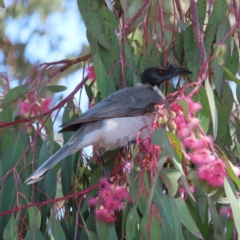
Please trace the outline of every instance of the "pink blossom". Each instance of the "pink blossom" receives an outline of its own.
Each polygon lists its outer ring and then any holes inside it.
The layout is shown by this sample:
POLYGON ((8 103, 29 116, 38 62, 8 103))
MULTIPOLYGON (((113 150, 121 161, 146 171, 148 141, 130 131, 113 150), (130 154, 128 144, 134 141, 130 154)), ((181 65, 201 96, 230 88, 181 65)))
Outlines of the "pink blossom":
POLYGON ((100 178, 98 183, 99 185, 99 189, 110 189, 111 188, 111 184, 110 184, 108 179, 104 177, 103 177, 101 178, 100 178))
POLYGON ((29 117, 30 115, 31 105, 27 102, 22 102, 22 101, 18 103, 19 112, 19 116, 29 117))
POLYGON ((52 101, 52 98, 49 97, 45 99, 42 99, 42 109, 44 112, 50 109, 49 108, 49 107, 52 101))
POLYGON ((199 139, 196 138, 195 135, 192 134, 192 135, 183 139, 183 142, 185 147, 190 149, 194 149, 198 148, 199 143, 199 139))
POLYGON ((174 121, 178 129, 185 128, 186 126, 186 121, 184 115, 181 115, 177 116, 174 120, 174 121))
POLYGON ((227 217, 232 218, 233 218, 233 215, 232 210, 230 206, 228 207, 222 206, 220 209, 220 214, 227 217))
POLYGON ((87 202, 90 207, 95 207, 98 201, 98 199, 96 198, 89 198, 87 202))
POLYGON ((193 128, 197 126, 199 126, 200 120, 199 118, 193 117, 188 117, 187 122, 187 126, 189 129, 189 131, 192 131, 193 128))
POLYGON ((189 155, 191 161, 196 164, 202 164, 213 161, 214 159, 215 161, 215 156, 213 156, 209 150, 205 148, 201 149, 197 149, 192 153, 187 154, 189 155))
POLYGON ((128 195, 128 191, 124 188, 120 186, 116 186, 114 190, 115 191, 114 193, 114 197, 115 197, 120 200, 126 200, 126 199, 128 195))
POLYGON ((212 179, 212 172, 211 168, 207 165, 203 165, 199 167, 198 170, 198 176, 200 179, 208 181, 211 177, 212 179))
POLYGON ((105 222, 106 223, 115 222, 116 218, 115 220, 115 217, 112 216, 107 209, 100 209, 96 211, 95 215, 97 219, 105 222))
POLYGON ((212 176, 211 178, 207 180, 209 183, 211 185, 215 187, 216 185, 216 187, 220 187, 224 185, 224 180, 225 174, 221 173, 216 173, 218 172, 213 171, 212 176))
POLYGON ((183 111, 182 105, 181 107, 177 102, 174 102, 171 104, 170 105, 171 110, 176 112, 177 114, 179 111, 183 111))
POLYGON ((110 201, 114 198, 112 198, 112 194, 111 190, 107 189, 103 189, 99 191, 99 196, 100 200, 104 202, 109 201, 110 201))
POLYGON ((120 201, 119 201, 115 199, 109 199, 111 200, 104 201, 104 206, 107 210, 112 211, 118 210, 120 205, 120 201))
POLYGON ((41 108, 39 103, 37 101, 31 108, 31 112, 32 114, 30 115, 34 116, 39 115, 41 112, 41 108))
POLYGON ((123 169, 124 174, 126 172, 131 173, 133 169, 133 166, 131 162, 127 162, 123 168, 123 169))
POLYGON ((214 140, 212 136, 204 135, 200 134, 199 144, 199 148, 208 147, 209 147, 209 145, 213 143, 213 139, 214 140))
POLYGON ((197 103, 193 101, 190 97, 186 97, 184 96, 180 98, 185 101, 187 103, 189 110, 190 114, 193 114, 197 112, 202 109, 201 103, 197 102, 197 103))
POLYGON ((179 129, 178 128, 177 133, 178 137, 181 139, 188 137, 190 133, 189 129, 186 127, 184 127, 179 129))
POLYGON ((96 77, 95 73, 94 68, 93 66, 88 66, 87 69, 88 74, 88 78, 93 79, 93 81, 96 81, 96 77))
POLYGON ((225 168, 226 167, 224 162, 220 159, 219 158, 217 159, 211 163, 212 169, 213 167, 213 171, 216 172, 224 174, 226 173, 225 168))

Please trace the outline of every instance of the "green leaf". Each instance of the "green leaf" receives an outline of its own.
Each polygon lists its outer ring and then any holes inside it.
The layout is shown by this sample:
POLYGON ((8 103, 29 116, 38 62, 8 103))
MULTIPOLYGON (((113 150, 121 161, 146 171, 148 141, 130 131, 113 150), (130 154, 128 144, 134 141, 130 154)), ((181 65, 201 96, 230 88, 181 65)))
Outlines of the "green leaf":
POLYGON ((196 81, 199 73, 200 68, 199 65, 200 54, 199 53, 199 49, 196 43, 195 36, 193 30, 193 25, 189 25, 191 26, 187 27, 187 30, 185 34, 184 41, 184 47, 187 64, 189 70, 193 72, 191 79, 193 79, 193 81, 196 81))
POLYGON ((23 239, 26 240, 45 240, 45 239, 43 235, 39 229, 37 228, 31 228, 27 233, 25 238, 23 239))
POLYGON ((169 195, 165 193, 164 195, 162 187, 162 182, 161 178, 157 177, 155 181, 156 181, 156 187, 154 192, 153 201, 156 205, 158 208, 161 215, 162 221, 162 225, 163 229, 161 233, 161 235, 165 237, 165 239, 184 239, 182 232, 180 220, 179 215, 176 204, 172 197, 169 195))
POLYGON ((217 60, 219 65, 223 65, 224 63, 224 56, 227 51, 227 46, 226 44, 222 44, 218 46, 217 45, 216 56, 217 60))
POLYGON ((179 63, 183 63, 184 51, 184 35, 180 33, 179 32, 176 36, 175 44, 174 45, 174 49, 175 55, 179 63))
MULTIPOLYGON (((56 171, 56 167, 54 167, 42 180, 37 183, 38 187, 43 190, 46 194, 46 195, 51 197, 52 196, 54 195, 56 188, 56 175, 57 175, 56 171), (50 183, 52 184, 49 184, 50 183)), ((41 147, 38 159, 38 166, 39 166, 45 162, 49 157, 51 153, 49 152, 48 145, 46 141, 44 141, 41 147)))
POLYGON ((199 22, 200 28, 201 29, 203 28, 206 15, 207 10, 206 7, 207 7, 206 0, 200 0, 202 1, 197 1, 197 9, 199 22))
MULTIPOLYGON (((218 99, 218 98, 215 93, 215 101, 218 113, 218 125, 219 127, 217 133, 217 137, 215 141, 215 142, 220 148, 224 149, 224 146, 231 146, 232 144, 232 140, 230 134, 230 130, 228 121, 232 110, 234 100, 232 91, 229 85, 226 81, 224 81, 221 95, 221 99, 218 99)), ((227 149, 226 154, 228 154, 228 150, 227 149)))
MULTIPOLYGON (((238 47, 235 41, 233 40, 233 44, 231 44, 232 48, 232 52, 230 53, 226 62, 225 67, 235 76, 238 70, 239 62, 239 54, 238 47)), ((224 75, 224 79, 228 79, 228 76, 225 71, 224 75)), ((231 37, 231 39, 235 39, 232 37, 231 37)))
POLYGON ((9 171, 10 169, 14 167, 14 166, 19 160, 21 158, 25 151, 25 148, 23 144, 22 140, 19 136, 15 136, 17 137, 13 139, 13 140, 8 146, 5 152, 4 153, 2 160, 3 166, 3 170, 5 173, 9 171))
POLYGON ((206 219, 207 211, 207 196, 201 191, 197 188, 196 188, 194 193, 196 200, 196 202, 197 206, 196 206, 202 222, 204 223, 206 219))
POLYGON ((225 240, 226 239, 224 231, 224 228, 219 217, 218 213, 216 209, 215 203, 209 198, 208 199, 208 208, 210 212, 211 216, 211 218, 213 225, 214 235, 214 239, 223 240, 225 240))
POLYGON ((104 33, 104 29, 102 27, 100 19, 99 9, 100 9, 102 5, 101 1, 93 1, 90 5, 88 0, 78 0, 78 5, 81 16, 84 22, 87 29, 94 39, 95 38, 98 42, 98 43, 108 49, 109 47, 109 43, 104 33))
POLYGON ((227 220, 226 233, 226 239, 234 239, 235 226, 234 221, 233 219, 229 219, 227 220))
POLYGON ((231 81, 235 82, 237 85, 240 85, 240 79, 239 79, 234 75, 233 74, 228 68, 224 67, 223 68, 224 70, 226 74, 227 74, 231 81))
POLYGON ((65 240, 66 238, 63 230, 59 221, 57 220, 56 219, 54 215, 51 219, 51 223, 50 226, 51 232, 54 238, 54 239, 61 240, 65 240))
POLYGON ((44 86, 46 89, 52 92, 56 93, 64 91, 68 88, 67 87, 62 85, 50 85, 48 86, 44 86))
POLYGON ((226 176, 224 180, 224 187, 226 195, 230 203, 231 209, 232 209, 233 217, 237 232, 240 234, 240 205, 239 198, 237 192, 237 191, 234 185, 228 176, 226 176))
POLYGON ((17 239, 18 232, 17 223, 17 222, 13 215, 12 216, 8 222, 4 230, 3 235, 3 239, 6 240, 13 240, 17 239))
POLYGON ((164 182, 168 189, 170 194, 174 197, 177 192, 178 188, 178 179, 180 178, 181 174, 181 172, 175 169, 163 168, 161 172, 161 173, 163 177, 164 182))
POLYGON ((205 81, 205 86, 207 95, 210 108, 211 115, 212 119, 213 127, 213 137, 216 138, 218 129, 218 114, 215 102, 215 100, 214 96, 213 91, 209 83, 209 81, 207 78, 205 81))
POLYGON ((202 108, 197 114, 197 116, 200 120, 200 124, 204 132, 207 134, 208 131, 211 118, 210 109, 209 103, 207 95, 206 90, 202 85, 199 90, 199 94, 197 95, 195 95, 194 100, 200 102, 202 106, 202 108))
MULTIPOLYGON (((14 178, 13 176, 9 176, 5 182, 4 180, 4 184, 1 183, 0 200, 0 211, 1 213, 13 209, 16 203, 16 189, 15 185, 14 178)), ((3 232, 5 227, 7 224, 11 216, 10 214, 5 214, 0 217, 0 236, 3 236, 3 232)))
POLYGON ((219 25, 223 20, 226 16, 226 12, 222 10, 227 8, 227 4, 226 0, 219 0, 214 3, 213 11, 210 17, 205 31, 204 38, 204 43, 206 50, 207 59, 210 57, 211 51, 212 46, 215 39, 216 32, 219 25))
MULTIPOLYGON (((120 64, 116 64, 120 61, 119 52, 120 52, 119 43, 117 39, 116 34, 114 30, 116 26, 112 29, 111 28, 114 26, 110 26, 111 30, 108 35, 112 42, 109 45, 109 49, 107 49, 101 46, 99 46, 99 53, 103 64, 108 74, 111 75, 114 81, 114 83, 118 88, 122 88, 122 72, 120 64)), ((102 11, 102 18, 104 19, 106 18, 105 11, 102 11)), ((109 21, 111 22, 110 18, 109 21)))
POLYGON ((4 99, 3 104, 6 105, 12 102, 17 99, 20 95, 27 92, 28 91, 28 87, 24 85, 20 85, 22 86, 13 87, 15 88, 10 89, 4 99))
POLYGON ((94 69, 96 74, 96 78, 98 90, 101 94, 101 99, 102 99, 106 98, 107 94, 107 83, 108 79, 107 72, 104 66, 100 57, 99 53, 97 52, 94 56, 93 60, 94 64, 94 69))
POLYGON ((167 156, 172 159, 174 165, 176 169, 178 169, 181 173, 181 179, 183 182, 190 196, 194 199, 188 183, 186 178, 181 164, 181 160, 179 158, 177 154, 170 143, 166 130, 165 130, 161 128, 156 128, 158 129, 155 129, 151 136, 151 142, 161 147, 162 149, 161 153, 163 156, 167 156))
POLYGON ((41 214, 39 209, 35 206, 28 208, 28 212, 29 222, 30 227, 33 228, 31 227, 39 229, 41 225, 41 214))
POLYGON ((177 138, 178 137, 170 132, 167 132, 167 135, 170 141, 172 146, 176 153, 180 161, 182 161, 182 155, 183 155, 182 151, 182 147, 180 143, 180 140, 177 138))
POLYGON ((188 105, 187 102, 181 99, 176 101, 180 106, 182 106, 185 118, 187 118, 189 113, 188 105))
POLYGON ((185 227, 193 234, 199 238, 203 239, 201 233, 197 227, 188 209, 184 200, 180 197, 178 198, 176 198, 175 201, 177 205, 180 218, 180 220, 185 227))
POLYGON ((162 54, 160 51, 158 51, 155 45, 151 39, 148 40, 150 41, 147 41, 148 39, 145 40, 148 42, 146 49, 144 49, 144 50, 139 57, 139 59, 141 62, 141 68, 142 70, 147 68, 150 67, 157 65, 162 62, 163 55, 162 54))
MULTIPOLYGON (((137 208, 136 206, 138 205, 134 205, 128 214, 126 225, 126 239, 134 239, 136 237, 137 227, 138 217, 137 208)), ((102 237, 101 239, 103 239, 102 237)))
POLYGON ((115 228, 115 225, 112 223, 105 223, 102 221, 100 221, 96 219, 96 225, 98 237, 98 239, 109 239, 109 240, 111 239, 116 240, 118 239, 117 236, 115 228))
POLYGON ((214 62, 213 64, 214 68, 215 84, 219 99, 220 98, 221 98, 224 78, 223 80, 224 73, 224 69, 222 67, 223 64, 224 66, 228 57, 230 46, 230 41, 229 37, 224 40, 226 41, 222 42, 222 41, 226 36, 230 30, 230 24, 229 19, 227 16, 221 23, 219 27, 218 28, 216 38, 215 51, 217 55, 218 51, 218 47, 221 43, 222 48, 221 46, 220 50, 221 54, 221 59, 222 65, 219 65, 219 55, 214 58, 214 62))
POLYGON ((149 234, 147 230, 148 228, 148 224, 150 220, 150 213, 149 209, 146 209, 146 210, 143 216, 139 225, 139 234, 141 237, 141 239, 148 239, 148 234, 149 234))
POLYGON ((157 218, 154 214, 151 218, 150 231, 150 239, 159 239, 159 237, 161 234, 161 230, 160 225, 159 218, 157 218))

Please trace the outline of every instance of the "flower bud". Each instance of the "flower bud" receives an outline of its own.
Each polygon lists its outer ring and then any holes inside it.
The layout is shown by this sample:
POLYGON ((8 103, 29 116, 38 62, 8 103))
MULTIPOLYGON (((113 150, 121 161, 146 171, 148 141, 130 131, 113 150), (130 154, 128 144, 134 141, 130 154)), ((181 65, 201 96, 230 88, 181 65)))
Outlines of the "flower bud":
POLYGON ((82 112, 80 108, 78 107, 76 107, 75 110, 75 115, 81 116, 82 114, 82 112))
POLYGON ((72 108, 69 113, 70 120, 74 115, 74 110, 72 108))

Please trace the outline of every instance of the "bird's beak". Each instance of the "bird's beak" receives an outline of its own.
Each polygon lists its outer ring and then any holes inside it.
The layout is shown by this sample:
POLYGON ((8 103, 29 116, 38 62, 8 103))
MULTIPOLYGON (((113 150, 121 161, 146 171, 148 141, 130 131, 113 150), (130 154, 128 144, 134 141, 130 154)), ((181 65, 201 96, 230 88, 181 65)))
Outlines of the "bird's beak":
POLYGON ((184 68, 178 68, 178 67, 176 68, 171 64, 170 63, 166 70, 166 75, 169 75, 169 78, 171 78, 182 75, 191 74, 192 74, 192 72, 184 68))

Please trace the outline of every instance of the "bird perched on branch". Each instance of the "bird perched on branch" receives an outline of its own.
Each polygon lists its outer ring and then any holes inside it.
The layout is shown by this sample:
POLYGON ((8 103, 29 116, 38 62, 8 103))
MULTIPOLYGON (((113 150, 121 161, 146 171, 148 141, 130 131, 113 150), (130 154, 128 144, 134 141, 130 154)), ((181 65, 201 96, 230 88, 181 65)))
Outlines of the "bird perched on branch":
POLYGON ((136 140, 136 136, 141 129, 139 137, 140 139, 148 136, 148 129, 143 127, 151 125, 155 116, 155 105, 161 102, 164 98, 152 87, 158 86, 164 82, 176 76, 187 74, 191 74, 191 72, 183 68, 175 68, 171 64, 167 68, 157 67, 147 68, 142 74, 142 84, 138 86, 134 87, 125 88, 115 92, 88 110, 77 119, 62 125, 62 130, 59 132, 76 131, 67 143, 36 170, 32 173, 25 183, 30 184, 34 183, 42 179, 48 171, 56 165, 60 161, 69 155, 90 145, 94 146, 100 151, 117 149, 115 148, 126 146, 130 143, 136 140))

